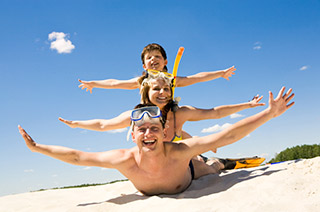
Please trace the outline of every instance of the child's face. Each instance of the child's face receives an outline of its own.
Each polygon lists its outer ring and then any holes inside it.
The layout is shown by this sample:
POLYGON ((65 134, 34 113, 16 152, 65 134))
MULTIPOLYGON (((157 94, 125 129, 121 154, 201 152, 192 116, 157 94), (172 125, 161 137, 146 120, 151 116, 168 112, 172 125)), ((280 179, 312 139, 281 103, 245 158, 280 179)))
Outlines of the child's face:
POLYGON ((164 68, 167 64, 167 60, 164 59, 160 51, 156 50, 149 52, 145 54, 144 58, 144 62, 143 67, 145 70, 150 69, 158 70, 159 71, 163 71, 164 68))

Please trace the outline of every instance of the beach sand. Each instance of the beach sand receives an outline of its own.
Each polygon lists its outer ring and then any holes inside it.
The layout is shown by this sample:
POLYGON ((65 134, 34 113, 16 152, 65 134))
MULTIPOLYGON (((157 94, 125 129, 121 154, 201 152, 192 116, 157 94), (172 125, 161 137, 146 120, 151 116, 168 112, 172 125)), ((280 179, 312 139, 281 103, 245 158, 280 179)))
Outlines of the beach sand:
POLYGON ((320 156, 314 159, 290 161, 273 165, 267 165, 246 169, 231 170, 223 172, 218 175, 208 175, 193 181, 191 185, 185 192, 174 195, 144 196, 136 190, 132 184, 128 181, 105 185, 80 188, 51 190, 19 194, 0 197, 0 211, 10 212, 11 211, 47 211, 131 211, 181 211, 185 212, 190 211, 194 212, 199 211, 203 212, 214 211, 232 212, 239 211, 295 211, 300 212, 313 211, 320 211, 320 156))

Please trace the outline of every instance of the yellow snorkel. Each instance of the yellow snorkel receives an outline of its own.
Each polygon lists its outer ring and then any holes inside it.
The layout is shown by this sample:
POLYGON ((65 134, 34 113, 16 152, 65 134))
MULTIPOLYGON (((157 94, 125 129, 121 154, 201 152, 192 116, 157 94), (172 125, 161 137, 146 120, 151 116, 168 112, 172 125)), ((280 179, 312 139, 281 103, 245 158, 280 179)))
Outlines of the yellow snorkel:
POLYGON ((174 99, 174 93, 176 85, 176 79, 178 67, 183 53, 184 51, 184 47, 180 47, 179 49, 175 60, 172 74, 174 78, 173 80, 172 87, 173 85, 172 90, 172 99, 174 99))

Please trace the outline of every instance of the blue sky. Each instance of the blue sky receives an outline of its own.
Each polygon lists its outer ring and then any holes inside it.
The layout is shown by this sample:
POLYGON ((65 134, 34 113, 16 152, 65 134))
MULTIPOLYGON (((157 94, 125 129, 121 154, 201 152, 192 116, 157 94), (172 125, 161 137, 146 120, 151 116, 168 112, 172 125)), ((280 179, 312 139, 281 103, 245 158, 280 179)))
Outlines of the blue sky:
MULTIPOLYGON (((138 91, 94 89, 92 94, 79 89, 77 79, 89 80, 110 78, 127 79, 141 75, 142 69, 140 54, 145 45, 155 42, 161 44, 167 50, 169 71, 171 72, 178 47, 183 46, 185 51, 180 63, 178 75, 185 76, 202 71, 210 71, 222 69, 235 65, 237 69, 236 74, 228 81, 221 79, 176 89, 176 95, 182 98, 180 105, 190 105, 201 108, 210 108, 221 105, 245 102, 257 94, 264 95, 263 103, 268 101, 268 90, 277 93, 283 85, 294 88, 296 105, 284 115, 271 121, 237 143, 220 149, 217 154, 207 153, 206 156, 235 157, 260 155, 270 159, 277 153, 288 147, 304 144, 320 144, 320 131, 319 95, 320 1, 272 0, 240 0, 180 1, 175 0, 157 2, 147 1, 121 1, 117 0, 103 1, 33 1, 1 0, 0 5, 0 51, 1 101, 0 196, 40 189, 87 183, 101 183, 124 178, 116 170, 72 166, 28 150, 18 132, 17 125, 22 125, 38 143, 60 145, 87 151, 102 151, 121 148, 130 148, 135 144, 126 141, 126 130, 122 132, 96 132, 79 129, 71 129, 58 120, 59 116, 71 120, 81 120, 97 118, 111 118, 136 105, 139 99, 138 91)), ((266 108, 260 107, 239 112, 240 118, 227 117, 223 119, 186 123, 184 129, 191 134, 199 136, 206 135, 203 130, 214 126, 218 128, 227 123, 231 124, 266 108)))

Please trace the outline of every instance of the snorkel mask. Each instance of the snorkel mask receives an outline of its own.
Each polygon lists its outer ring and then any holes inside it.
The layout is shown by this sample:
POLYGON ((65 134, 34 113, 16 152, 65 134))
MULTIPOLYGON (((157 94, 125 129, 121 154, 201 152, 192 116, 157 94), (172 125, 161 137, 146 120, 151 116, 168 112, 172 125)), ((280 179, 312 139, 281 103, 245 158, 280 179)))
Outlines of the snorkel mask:
POLYGON ((151 118, 160 118, 162 114, 160 109, 156 106, 147 106, 149 107, 144 107, 136 109, 133 110, 131 114, 131 121, 136 122, 137 122, 141 120, 147 115, 151 118))
POLYGON ((130 135, 133 129, 134 125, 140 126, 144 124, 145 122, 149 122, 153 123, 160 122, 164 127, 161 110, 156 106, 146 106, 148 107, 143 107, 136 109, 132 110, 131 117, 130 115, 131 121, 131 125, 127 135, 127 140, 129 140, 130 135))
POLYGON ((171 88, 173 85, 174 76, 171 74, 167 72, 162 72, 157 70, 149 69, 148 69, 144 80, 142 81, 141 86, 144 86, 145 83, 149 83, 152 79, 162 78, 171 88))

